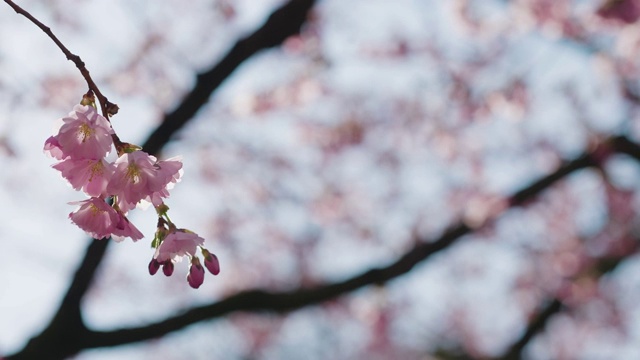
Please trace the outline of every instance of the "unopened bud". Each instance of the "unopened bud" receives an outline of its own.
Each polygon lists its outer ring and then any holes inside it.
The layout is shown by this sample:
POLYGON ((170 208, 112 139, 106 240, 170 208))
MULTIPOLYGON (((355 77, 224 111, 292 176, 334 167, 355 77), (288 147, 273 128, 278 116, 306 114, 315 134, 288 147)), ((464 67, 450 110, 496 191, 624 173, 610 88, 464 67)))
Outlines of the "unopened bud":
POLYGON ((220 271, 220 268, 219 261, 216 255, 211 253, 206 249, 202 248, 202 253, 204 257, 204 264, 207 269, 214 275, 218 275, 220 271))
POLYGON ((194 256, 192 259, 191 266, 189 272, 187 276, 187 280, 190 286, 195 289, 199 288, 203 282, 205 273, 203 267, 202 267, 198 258, 194 256))
POLYGON ((173 263, 169 260, 168 260, 163 263, 163 272, 165 276, 171 276, 173 272, 174 268, 174 267, 173 263))
POLYGON ((154 257, 149 264, 148 268, 149 270, 150 275, 155 275, 159 269, 160 265, 160 264, 154 257))

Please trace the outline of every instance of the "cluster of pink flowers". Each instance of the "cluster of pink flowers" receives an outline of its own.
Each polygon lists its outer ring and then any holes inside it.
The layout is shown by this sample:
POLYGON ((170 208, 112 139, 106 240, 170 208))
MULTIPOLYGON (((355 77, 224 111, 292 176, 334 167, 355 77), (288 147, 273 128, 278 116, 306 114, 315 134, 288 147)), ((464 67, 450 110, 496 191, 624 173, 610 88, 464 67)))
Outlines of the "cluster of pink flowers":
POLYGON ((86 105, 76 105, 73 110, 63 121, 58 133, 45 141, 44 150, 52 157, 60 161, 52 167, 59 171, 75 190, 82 191, 88 195, 88 199, 70 203, 79 207, 68 216, 72 222, 96 239, 113 237, 117 242, 129 236, 135 242, 144 236, 127 218, 127 213, 143 202, 153 203, 158 215, 158 227, 152 244, 156 251, 148 269, 153 276, 161 265, 166 276, 173 274, 173 264, 186 256, 191 259, 191 266, 187 279, 192 287, 197 288, 203 283, 204 270, 196 253, 199 248, 204 258, 205 267, 216 276, 219 272, 218 258, 203 247, 204 239, 187 229, 177 229, 167 216, 168 207, 162 201, 169 196, 169 190, 180 180, 182 173, 182 163, 179 157, 161 161, 143 151, 137 146, 121 142, 115 134, 108 119, 97 113, 94 102, 83 100, 86 105), (107 156, 111 151, 114 146, 119 157, 113 162, 108 161, 107 156))

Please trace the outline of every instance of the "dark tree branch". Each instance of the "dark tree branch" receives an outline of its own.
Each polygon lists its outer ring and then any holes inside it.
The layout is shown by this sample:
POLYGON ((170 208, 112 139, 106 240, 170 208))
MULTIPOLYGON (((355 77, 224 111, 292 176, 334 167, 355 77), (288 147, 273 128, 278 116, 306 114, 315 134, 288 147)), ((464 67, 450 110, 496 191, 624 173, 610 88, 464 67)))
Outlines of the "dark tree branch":
POLYGON ((88 247, 85 257, 76 271, 71 285, 63 299, 58 310, 49 324, 41 333, 29 341, 22 351, 5 359, 61 359, 75 353, 84 347, 84 336, 88 331, 82 319, 80 303, 83 296, 91 284, 94 275, 105 253, 109 240, 93 240, 88 247))
MULTIPOLYGON (((261 290, 252 290, 240 293, 218 302, 190 309, 183 313, 156 323, 145 326, 111 331, 91 331, 88 340, 89 347, 99 347, 112 346, 153 339, 204 320, 216 318, 237 311, 268 312, 285 312, 331 299, 372 284, 381 284, 407 273, 417 264, 427 259, 432 255, 451 246, 459 239, 483 226, 473 228, 461 221, 436 240, 418 239, 417 244, 397 260, 388 266, 367 271, 344 281, 312 288, 306 288, 285 292, 269 292, 261 290)), ((521 205, 534 198, 544 190, 560 179, 577 170, 594 165, 591 153, 586 153, 574 160, 565 163, 554 172, 536 181, 512 196, 510 206, 521 205)), ((487 220, 484 225, 496 219, 492 218, 487 220)))
POLYGON ((249 36, 237 42, 220 62, 216 66, 205 72, 197 75, 197 80, 195 86, 190 93, 186 95, 178 107, 170 113, 166 114, 163 121, 151 135, 143 147, 149 153, 156 153, 170 140, 171 136, 185 125, 209 99, 211 95, 218 87, 239 65, 258 52, 262 50, 280 45, 287 38, 299 32, 307 17, 308 12, 314 4, 316 0, 292 0, 271 14, 271 15, 262 27, 249 36))
POLYGON ((563 307, 564 307, 560 300, 556 299, 552 299, 549 303, 542 307, 542 309, 530 324, 523 334, 506 352, 499 360, 518 360, 522 358, 522 353, 524 349, 533 338, 536 335, 540 332, 543 331, 549 319, 554 315, 562 311, 563 307))
MULTIPOLYGON (((570 307, 564 305, 559 298, 554 298, 548 300, 525 330, 521 337, 511 345, 511 347, 497 360, 518 360, 522 359, 525 348, 535 336, 543 331, 547 323, 553 316, 562 312, 570 307)), ((603 275, 611 272, 618 268, 621 263, 637 252, 637 246, 632 252, 616 256, 605 256, 598 259, 591 267, 590 271, 596 273, 596 278, 601 278, 603 275)), ((616 138, 624 144, 640 149, 638 145, 631 143, 625 138, 620 137, 616 138)))
POLYGON ((611 146, 614 151, 628 155, 635 159, 635 160, 640 161, 640 146, 626 137, 624 136, 618 136, 611 139, 611 146))
MULTIPOLYGON (((305 288, 287 292, 272 293, 261 290, 252 290, 240 293, 218 302, 190 309, 183 313, 156 323, 140 327, 110 331, 91 331, 88 340, 90 347, 99 347, 112 346, 153 339, 204 320, 216 318, 232 312, 241 311, 264 312, 285 312, 324 301, 372 284, 381 284, 407 273, 417 264, 427 259, 432 255, 451 246, 461 237, 478 229, 461 222, 434 241, 419 239, 419 243, 393 263, 383 268, 372 269, 347 280, 310 289, 305 288)), ((640 157, 640 146, 623 136, 617 136, 609 139, 597 148, 565 163, 552 173, 539 179, 510 197, 510 207, 520 206, 532 201, 535 197, 561 179, 578 170, 598 164, 597 157, 603 147, 640 157)), ((562 309, 560 302, 554 299, 543 309, 521 337, 504 356, 518 356, 533 336, 543 329, 548 319, 562 309)), ((488 220, 485 224, 494 220, 488 220)))

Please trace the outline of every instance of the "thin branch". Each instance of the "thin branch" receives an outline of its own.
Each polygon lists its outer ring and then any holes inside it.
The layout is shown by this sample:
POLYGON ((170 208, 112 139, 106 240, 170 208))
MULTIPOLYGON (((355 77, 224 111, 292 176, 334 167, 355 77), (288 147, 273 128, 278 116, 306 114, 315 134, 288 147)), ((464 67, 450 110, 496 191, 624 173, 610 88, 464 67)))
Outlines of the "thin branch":
POLYGON ((561 301, 557 299, 553 299, 543 306, 540 311, 529 325, 523 334, 505 353, 499 360, 518 360, 522 358, 522 352, 535 335, 544 330, 548 321, 552 318, 552 316, 562 311, 564 307, 561 301))
POLYGON ((99 101, 103 115, 108 119, 110 115, 113 115, 117 113, 118 109, 117 105, 108 101, 107 97, 102 94, 96 84, 91 77, 89 72, 84 63, 79 56, 72 53, 66 47, 53 33, 49 27, 45 25, 25 10, 10 0, 5 0, 3 1, 13 8, 15 12, 25 17, 42 30, 58 47, 64 54, 68 60, 72 61, 78 69, 84 78, 90 90, 95 94, 99 101))

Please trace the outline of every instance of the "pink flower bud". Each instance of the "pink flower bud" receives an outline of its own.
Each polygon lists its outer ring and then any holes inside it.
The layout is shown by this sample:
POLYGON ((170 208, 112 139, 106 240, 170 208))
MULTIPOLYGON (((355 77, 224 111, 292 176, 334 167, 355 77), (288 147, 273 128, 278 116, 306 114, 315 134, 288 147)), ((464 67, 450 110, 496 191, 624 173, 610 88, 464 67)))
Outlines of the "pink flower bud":
POLYGON ((218 259, 216 255, 211 253, 206 249, 202 249, 202 253, 204 257, 204 264, 207 269, 214 275, 218 275, 220 271, 220 267, 218 259))
POLYGON ((163 264, 163 272, 165 276, 171 276, 173 272, 174 268, 174 266, 172 262, 170 261, 165 261, 163 264))
POLYGON ((193 257, 192 259, 191 266, 189 272, 187 276, 187 280, 190 286, 195 289, 199 288, 203 282, 205 273, 203 268, 200 263, 198 257, 193 257))
POLYGON ((155 275, 159 269, 160 265, 160 264, 155 258, 151 260, 148 267, 150 275, 155 275))

